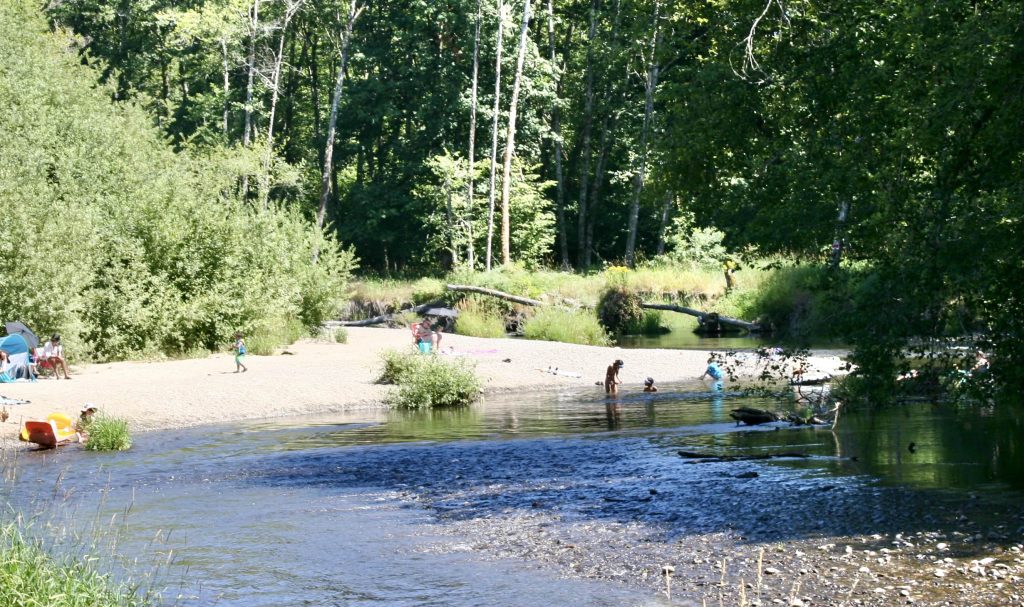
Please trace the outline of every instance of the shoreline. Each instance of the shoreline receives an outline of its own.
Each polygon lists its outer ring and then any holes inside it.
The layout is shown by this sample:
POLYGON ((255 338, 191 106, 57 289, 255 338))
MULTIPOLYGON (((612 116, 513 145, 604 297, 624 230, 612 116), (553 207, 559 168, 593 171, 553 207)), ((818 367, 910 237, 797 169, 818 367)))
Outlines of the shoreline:
MULTIPOLYGON (((154 362, 115 362, 72 367, 72 380, 42 379, 36 382, 2 384, 0 394, 9 398, 28 400, 29 404, 5 406, 11 417, 0 425, 0 448, 16 442, 22 421, 43 418, 56 411, 74 415, 87 403, 97 406, 100 412, 126 420, 132 433, 249 420, 322 414, 387 407, 383 401, 392 387, 374 383, 382 367, 380 352, 391 349, 410 349, 412 344, 408 329, 352 327, 346 344, 309 340, 299 341, 275 356, 247 356, 248 373, 234 373, 233 356, 223 352, 203 358, 154 362)), ((505 338, 479 338, 444 333, 439 348, 454 360, 470 360, 484 386, 484 394, 590 388, 599 392, 606 366, 618 358, 626 363, 620 374, 625 392, 640 388, 646 376, 654 377, 658 383, 695 381, 704 369, 711 350, 630 349, 505 338), (580 377, 546 373, 549 366, 580 377)), ((840 373, 844 363, 836 356, 811 356, 808 362, 813 372, 840 373)), ((757 374, 752 360, 738 366, 738 379, 751 379, 757 374)))

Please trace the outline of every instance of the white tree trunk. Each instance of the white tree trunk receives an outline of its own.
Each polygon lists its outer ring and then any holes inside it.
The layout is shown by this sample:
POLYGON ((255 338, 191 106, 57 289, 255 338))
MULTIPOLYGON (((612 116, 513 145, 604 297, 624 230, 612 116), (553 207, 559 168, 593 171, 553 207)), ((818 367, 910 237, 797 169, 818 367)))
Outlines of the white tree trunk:
POLYGON ((349 55, 349 48, 354 24, 364 7, 358 7, 358 0, 351 0, 346 27, 341 43, 341 62, 338 69, 331 105, 331 110, 328 121, 327 134, 324 146, 324 160, 322 169, 321 194, 316 219, 317 228, 323 228, 328 202, 330 197, 333 171, 333 151, 336 134, 336 126, 339 103, 343 90, 344 81, 349 55))
POLYGON ((639 211, 640 197, 644 186, 648 151, 648 139, 653 112, 654 92, 657 85, 659 70, 656 55, 658 43, 661 37, 660 20, 660 0, 655 0, 651 39, 648 52, 648 66, 645 87, 645 107, 640 140, 640 147, 637 166, 635 171, 632 197, 628 221, 628 232, 625 255, 625 262, 628 267, 633 267, 635 263, 635 249, 639 211))
POLYGON ((469 130, 468 151, 467 204, 467 216, 465 220, 467 228, 467 259, 468 267, 472 271, 475 265, 475 251, 472 225, 474 202, 475 140, 477 108, 478 75, 479 69, 479 49, 482 13, 482 0, 477 0, 475 20, 471 94, 471 110, 469 130))
POLYGON ((492 143, 490 159, 490 181, 488 199, 488 217, 486 247, 485 268, 489 271, 492 267, 493 236, 494 228, 494 213, 496 202, 496 177, 498 138, 500 115, 500 100, 501 64, 503 45, 504 15, 504 5, 503 0, 498 0, 498 23, 495 68, 495 88, 493 108, 492 137, 492 143))
POLYGON ((510 105, 504 156, 501 205, 502 215, 502 258, 504 266, 511 264, 510 243, 510 205, 511 183, 511 167, 516 129, 516 115, 526 51, 528 28, 532 0, 526 0, 524 6, 516 68, 510 105))
POLYGON ((270 173, 273 150, 274 124, 277 104, 279 97, 279 88, 283 62, 284 45, 288 27, 293 17, 301 7, 305 0, 289 0, 281 26, 278 48, 274 58, 274 65, 270 81, 271 99, 264 154, 262 161, 262 170, 260 184, 260 199, 262 208, 266 209, 268 205, 270 181, 270 173))

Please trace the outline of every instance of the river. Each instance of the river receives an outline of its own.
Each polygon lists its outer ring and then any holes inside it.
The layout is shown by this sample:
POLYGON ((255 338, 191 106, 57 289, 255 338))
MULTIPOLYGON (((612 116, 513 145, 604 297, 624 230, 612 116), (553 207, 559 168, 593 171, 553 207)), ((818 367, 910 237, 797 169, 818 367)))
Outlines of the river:
MULTIPOLYGON (((719 558, 737 561, 723 577, 733 588, 766 546, 792 546, 765 560, 796 570, 812 546, 853 543, 855 538, 960 533, 961 516, 978 528, 1007 530, 1000 543, 1010 547, 1024 528, 1018 504, 1024 492, 1024 418, 1014 409, 920 405, 844 415, 838 428, 737 427, 727 415, 736 406, 776 407, 776 403, 708 390, 703 383, 665 385, 658 394, 628 393, 611 402, 596 390, 500 396, 463 410, 415 412, 372 411, 141 434, 126 453, 89 453, 73 445, 54 452, 20 452, 0 490, 12 508, 35 519, 29 531, 53 539, 59 529, 73 530, 76 539, 54 544, 79 553, 116 540, 113 552, 129 560, 104 559, 105 566, 161 592, 166 602, 181 605, 699 605, 720 577, 719 558), (676 454, 680 450, 749 455, 797 451, 810 457, 749 461, 695 463, 676 454), (677 590, 669 602, 659 573, 665 564, 676 567, 677 590)), ((829 588, 807 581, 800 590, 811 599, 829 588)), ((785 584, 765 584, 765 594, 785 597, 785 584)))

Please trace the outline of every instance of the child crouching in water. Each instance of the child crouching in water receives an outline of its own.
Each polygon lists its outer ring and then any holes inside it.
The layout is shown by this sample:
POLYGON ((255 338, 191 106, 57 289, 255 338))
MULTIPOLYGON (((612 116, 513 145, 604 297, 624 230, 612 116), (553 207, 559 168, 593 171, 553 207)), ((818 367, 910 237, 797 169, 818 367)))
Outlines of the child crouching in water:
POLYGON ((242 332, 236 332, 235 336, 235 341, 233 345, 233 350, 235 351, 236 373, 240 372, 246 372, 247 368, 243 362, 247 352, 242 332))
POLYGON ((654 384, 654 379, 651 377, 647 377, 644 383, 644 387, 643 392, 657 392, 658 388, 654 384))

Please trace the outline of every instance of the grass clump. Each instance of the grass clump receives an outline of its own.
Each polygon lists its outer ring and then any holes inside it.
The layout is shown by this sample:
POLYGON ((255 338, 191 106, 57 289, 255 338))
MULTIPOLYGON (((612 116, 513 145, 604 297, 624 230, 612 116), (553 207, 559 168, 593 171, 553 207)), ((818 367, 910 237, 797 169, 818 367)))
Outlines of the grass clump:
POLYGON ((130 448, 132 443, 126 420, 108 416, 100 415, 87 422, 83 429, 89 434, 84 448, 94 451, 122 451, 130 448))
POLYGON ((590 313, 578 310, 574 311, 562 309, 545 307, 540 309, 530 318, 526 322, 524 328, 524 336, 529 339, 552 341, 590 345, 610 345, 610 338, 595 316, 590 313))
POLYGON ((473 369, 462 361, 452 362, 439 357, 392 351, 386 351, 381 355, 385 366, 378 382, 398 385, 397 389, 388 396, 387 402, 394 407, 412 409, 449 408, 469 405, 478 398, 481 390, 481 384, 473 369))
POLYGON ((134 595, 127 587, 114 585, 109 577, 100 574, 90 567, 74 561, 60 562, 47 555, 39 546, 28 543, 13 524, 0 526, 0 605, 19 606, 37 605, 51 607, 132 607, 147 604, 134 595))
POLYGON ((335 343, 343 344, 347 343, 348 339, 348 332, 346 328, 342 327, 335 328, 333 335, 335 343))
POLYGON ((459 314, 455 326, 456 333, 462 335, 491 338, 501 338, 506 336, 505 322, 500 313, 493 311, 487 307, 478 303, 473 299, 467 299, 460 307, 459 314))

